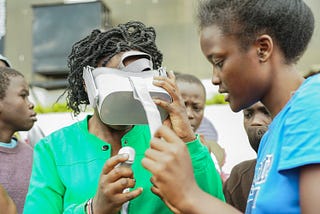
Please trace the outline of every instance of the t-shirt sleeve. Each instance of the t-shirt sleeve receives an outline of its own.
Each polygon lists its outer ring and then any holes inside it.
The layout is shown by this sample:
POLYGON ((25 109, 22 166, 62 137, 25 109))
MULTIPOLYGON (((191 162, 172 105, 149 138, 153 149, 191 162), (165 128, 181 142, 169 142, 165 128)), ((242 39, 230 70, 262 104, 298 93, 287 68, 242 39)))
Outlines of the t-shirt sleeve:
POLYGON ((320 102, 320 85, 318 84, 313 87, 305 87, 295 99, 295 101, 289 110, 290 117, 287 117, 284 128, 286 127, 283 131, 283 142, 278 169, 279 171, 291 169, 305 165, 317 163, 320 163, 320 102))

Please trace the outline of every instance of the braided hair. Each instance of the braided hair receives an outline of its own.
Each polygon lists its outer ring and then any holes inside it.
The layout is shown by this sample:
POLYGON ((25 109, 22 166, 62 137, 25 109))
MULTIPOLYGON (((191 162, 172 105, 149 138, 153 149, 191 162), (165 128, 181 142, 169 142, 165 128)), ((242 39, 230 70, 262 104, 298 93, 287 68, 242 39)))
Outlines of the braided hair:
POLYGON ((201 87, 204 93, 204 98, 206 98, 206 91, 205 87, 199 78, 191 74, 181 73, 177 73, 176 76, 176 81, 177 83, 181 82, 184 83, 193 84, 197 85, 201 87))
POLYGON ((158 49, 155 43, 156 34, 153 27, 146 27, 143 23, 136 21, 132 21, 125 24, 121 24, 104 32, 97 29, 92 31, 92 33, 83 39, 77 42, 73 45, 72 50, 68 58, 68 67, 71 69, 67 79, 68 83, 66 90, 67 94, 67 106, 73 110, 75 115, 80 113, 79 105, 83 104, 87 105, 89 102, 88 97, 83 84, 83 80, 82 76, 84 67, 88 66, 97 67, 98 63, 101 59, 104 59, 102 66, 105 66, 112 57, 121 52, 132 50, 137 50, 151 55, 154 67, 154 69, 161 67, 163 57, 161 52, 158 49))

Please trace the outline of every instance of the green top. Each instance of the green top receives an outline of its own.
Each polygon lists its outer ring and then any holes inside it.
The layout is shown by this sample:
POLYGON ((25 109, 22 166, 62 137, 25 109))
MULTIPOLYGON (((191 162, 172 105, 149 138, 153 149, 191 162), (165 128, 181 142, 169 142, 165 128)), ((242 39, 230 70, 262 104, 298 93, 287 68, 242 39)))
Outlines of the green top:
MULTIPOLYGON (((84 206, 87 200, 95 195, 101 171, 104 164, 111 157, 111 145, 88 132, 88 120, 90 116, 85 119, 70 126, 61 129, 44 138, 35 145, 34 152, 34 159, 31 179, 24 210, 24 214, 47 213, 47 214, 60 213, 85 213, 84 206)), ((125 134, 121 140, 122 146, 130 146, 134 148, 136 152, 135 162, 133 163, 132 167, 136 181, 136 187, 143 187, 143 191, 141 195, 129 202, 129 213, 141 213, 145 214, 152 213, 158 214, 167 213, 171 213, 164 203, 159 198, 151 192, 151 174, 142 166, 141 161, 144 156, 144 153, 149 146, 150 136, 149 127, 146 125, 136 125, 129 132, 125 134)), ((208 151, 197 138, 195 141, 187 143, 188 148, 191 155, 196 179, 199 185, 202 189, 210 194, 219 198, 224 201, 221 179, 216 170, 208 151)))

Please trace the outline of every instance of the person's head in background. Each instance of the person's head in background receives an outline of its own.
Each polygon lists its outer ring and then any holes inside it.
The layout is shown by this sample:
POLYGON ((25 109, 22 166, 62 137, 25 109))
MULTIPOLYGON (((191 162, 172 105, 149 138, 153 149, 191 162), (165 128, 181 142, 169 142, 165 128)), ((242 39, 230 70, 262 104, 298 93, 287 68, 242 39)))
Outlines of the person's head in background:
POLYGON ((189 119, 193 131, 199 133, 203 137, 202 142, 208 147, 209 151, 213 153, 217 162, 220 171, 225 162, 225 150, 214 140, 210 138, 213 135, 208 135, 208 133, 213 134, 212 132, 216 132, 216 130, 212 123, 208 119, 204 121, 204 113, 206 98, 206 91, 204 86, 200 79, 192 74, 188 74, 176 73, 176 83, 182 96, 182 98, 186 107, 188 119, 189 119), (205 132, 199 132, 198 128, 199 128, 203 121, 208 123, 206 128, 205 132))
POLYGON ((1 138, 5 138, 0 140, 2 142, 9 142, 14 132, 19 131, 26 131, 30 129, 33 125, 36 120, 36 114, 34 111, 34 104, 28 99, 29 93, 29 86, 24 77, 23 74, 11 68, 4 67, 0 67, 0 126, 2 131, 1 138), (4 130, 7 133, 3 133, 4 130))
MULTIPOLYGON (((304 2, 295 0, 274 0, 270 1, 262 0, 217 0, 213 1, 204 1, 200 6, 198 15, 200 30, 200 41, 202 52, 213 66, 212 84, 219 85, 219 93, 227 93, 226 98, 232 110, 237 112, 261 100, 267 107, 273 116, 279 112, 279 103, 273 102, 275 98, 275 94, 281 89, 280 82, 287 78, 290 78, 290 85, 285 87, 296 88, 294 84, 301 84, 302 78, 297 76, 296 72, 285 72, 289 70, 295 70, 294 66, 306 49, 314 31, 314 19, 311 10, 304 2)), ((288 100, 284 100, 281 103, 282 107, 288 100)))
POLYGON ((189 74, 176 73, 176 82, 185 104, 189 121, 191 125, 194 132, 198 129, 202 120, 204 116, 204 112, 206 97, 206 93, 205 88, 200 79, 193 75, 189 74))
POLYGON ((72 109, 76 115, 80 113, 80 104, 89 104, 89 100, 83 82, 83 68, 87 66, 96 67, 108 67, 108 63, 112 63, 115 61, 120 60, 121 54, 127 51, 134 50, 140 51, 149 54, 152 58, 154 69, 161 67, 163 57, 161 53, 158 49, 155 42, 156 34, 153 27, 147 27, 142 23, 137 21, 133 21, 125 24, 121 24, 103 32, 99 30, 95 30, 89 35, 73 45, 72 50, 68 58, 68 65, 70 69, 70 72, 67 79, 68 81, 67 92, 67 101, 68 107, 72 109))
POLYGON ((257 154, 259 146, 262 137, 268 129, 268 125, 271 123, 272 119, 271 114, 261 102, 258 102, 243 110, 243 122, 245 130, 246 131, 249 142, 252 148, 257 154))
POLYGON ((8 68, 12 67, 10 62, 7 58, 0 54, 0 67, 10 67, 8 68))

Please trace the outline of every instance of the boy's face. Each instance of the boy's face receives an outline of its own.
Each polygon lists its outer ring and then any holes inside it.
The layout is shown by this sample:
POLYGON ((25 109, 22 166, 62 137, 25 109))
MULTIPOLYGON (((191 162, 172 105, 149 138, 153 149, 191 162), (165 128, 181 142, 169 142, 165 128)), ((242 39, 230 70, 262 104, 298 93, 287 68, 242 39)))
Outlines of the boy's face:
POLYGON ((13 76, 8 78, 10 78, 10 82, 8 87, 6 91, 6 95, 0 102, 0 122, 11 130, 16 131, 25 131, 29 130, 37 119, 36 114, 33 109, 34 107, 33 103, 30 102, 28 98, 29 94, 29 88, 27 83, 24 78, 25 77, 19 76, 13 76))
POLYGON ((246 51, 242 50, 239 44, 239 40, 234 36, 223 35, 222 31, 217 26, 213 25, 208 27, 203 28, 200 35, 200 41, 202 52, 213 66, 213 70, 212 83, 219 86, 219 92, 227 94, 225 99, 229 104, 231 108, 235 113, 251 105, 265 96, 270 87, 272 78, 271 73, 261 69, 265 66, 259 61, 259 57, 257 51, 256 43, 250 45, 246 51))
POLYGON ((243 112, 244 119, 243 121, 245 130, 247 134, 251 146, 257 153, 261 139, 264 134, 268 129, 268 125, 271 123, 272 119, 271 114, 261 102, 258 102, 248 108, 244 109, 243 112))
POLYGON ((202 119, 204 114, 205 100, 205 94, 202 87, 200 85, 193 83, 189 83, 177 81, 177 85, 184 101, 184 103, 186 107, 188 118, 190 122, 192 128, 194 132, 197 130, 200 125, 202 119))

